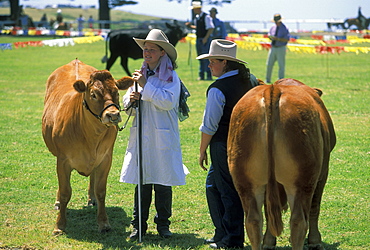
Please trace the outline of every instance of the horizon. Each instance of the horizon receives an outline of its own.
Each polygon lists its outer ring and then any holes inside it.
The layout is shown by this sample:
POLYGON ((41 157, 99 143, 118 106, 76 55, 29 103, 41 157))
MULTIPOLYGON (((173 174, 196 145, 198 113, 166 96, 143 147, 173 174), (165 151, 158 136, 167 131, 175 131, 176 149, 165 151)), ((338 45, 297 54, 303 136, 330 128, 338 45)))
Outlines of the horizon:
MULTIPOLYGON (((222 6, 206 5, 202 6, 205 13, 212 7, 217 7, 219 14, 216 16, 221 20, 230 22, 237 30, 244 29, 257 29, 255 30, 267 29, 274 24, 271 20, 274 13, 281 13, 289 29, 296 30, 323 30, 327 29, 326 21, 343 21, 347 18, 357 17, 358 8, 361 7, 362 13, 365 17, 370 18, 370 4, 365 0, 339 1, 333 0, 313 0, 309 2, 301 0, 281 0, 278 2, 272 2, 269 0, 262 0, 255 2, 244 0, 235 0, 230 4, 223 4, 222 6)), ((160 0, 137 0, 139 4, 133 5, 127 5, 111 9, 137 14, 188 21, 191 15, 189 8, 191 0, 183 0, 180 4, 176 1, 160 0)), ((60 4, 66 4, 74 6, 82 6, 83 9, 89 6, 94 6, 99 7, 98 0, 20 0, 20 5, 29 5, 38 8, 42 6, 60 4)))

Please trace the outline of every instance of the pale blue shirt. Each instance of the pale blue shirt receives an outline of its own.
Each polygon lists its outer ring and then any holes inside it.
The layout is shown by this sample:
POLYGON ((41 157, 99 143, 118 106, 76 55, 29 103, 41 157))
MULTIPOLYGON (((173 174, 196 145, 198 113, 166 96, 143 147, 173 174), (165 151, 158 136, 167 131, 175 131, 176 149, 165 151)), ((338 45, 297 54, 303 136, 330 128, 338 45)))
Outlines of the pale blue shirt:
MULTIPOLYGON (((224 107, 225 105, 226 99, 222 91, 217 88, 211 88, 208 93, 205 110, 203 116, 203 120, 199 130, 204 133, 210 135, 214 135, 219 127, 219 123, 223 114, 224 107)), ((232 76, 236 75, 240 72, 237 70, 234 70, 227 72, 217 79, 221 79, 232 76)), ((258 85, 258 82, 255 76, 251 74, 250 79, 253 87, 258 85)))
MULTIPOLYGON (((211 88, 208 92, 205 110, 203 116, 203 121, 199 129, 202 132, 209 135, 214 135, 218 129, 219 123, 223 114, 223 110, 225 105, 226 99, 222 91, 217 88, 211 88)), ((224 79, 222 78, 233 76, 238 74, 238 70, 234 70, 225 73, 217 79, 224 79)))

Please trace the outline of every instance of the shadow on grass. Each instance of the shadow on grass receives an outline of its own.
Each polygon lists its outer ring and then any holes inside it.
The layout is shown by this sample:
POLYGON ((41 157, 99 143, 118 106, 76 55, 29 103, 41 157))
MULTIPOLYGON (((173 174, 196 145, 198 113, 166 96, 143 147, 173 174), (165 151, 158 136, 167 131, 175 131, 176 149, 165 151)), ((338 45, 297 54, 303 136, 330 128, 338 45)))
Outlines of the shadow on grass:
POLYGON ((200 238, 195 234, 182 234, 174 233, 170 239, 163 239, 158 234, 154 234, 150 232, 144 236, 141 243, 129 240, 128 238, 130 231, 125 230, 130 227, 131 215, 129 218, 126 212, 121 207, 107 207, 107 212, 112 229, 112 230, 106 233, 99 233, 96 219, 97 207, 85 207, 82 209, 67 209, 67 227, 64 234, 67 238, 71 238, 83 242, 98 243, 102 245, 102 249, 144 249, 147 247, 154 247, 157 245, 163 247, 168 246, 166 247, 181 249, 191 249, 203 245, 204 239, 200 238))
MULTIPOLYGON (((68 209, 67 216, 68 223, 66 229, 65 236, 82 242, 88 242, 101 244, 103 249, 146 249, 147 247, 154 248, 155 246, 162 247, 166 247, 180 249, 196 249, 203 245, 205 239, 198 237, 198 234, 184 234, 174 233, 170 239, 164 239, 159 236, 150 232, 144 236, 141 243, 129 241, 128 238, 130 231, 125 232, 127 228, 130 228, 131 215, 129 218, 126 212, 120 207, 107 207, 107 212, 112 228, 111 232, 103 233, 99 233, 96 219, 97 207, 85 207, 82 209, 68 209)), ((338 250, 340 245, 338 242, 330 244, 324 242, 323 245, 326 250, 338 250)), ((277 246, 275 250, 288 250, 292 249, 291 246, 277 246)), ((243 250, 251 250, 251 246, 246 246, 243 250)))
MULTIPOLYGON (((328 244, 324 242, 323 241, 323 246, 325 250, 338 250, 340 245, 340 243, 336 242, 337 243, 328 244)), ((290 250, 293 248, 290 246, 277 246, 273 249, 278 250, 290 250)), ((308 247, 305 241, 305 244, 304 249, 315 250, 320 250, 317 248, 308 248, 308 247)), ((243 250, 250 250, 252 249, 251 246, 247 246, 246 248, 245 246, 243 250)))

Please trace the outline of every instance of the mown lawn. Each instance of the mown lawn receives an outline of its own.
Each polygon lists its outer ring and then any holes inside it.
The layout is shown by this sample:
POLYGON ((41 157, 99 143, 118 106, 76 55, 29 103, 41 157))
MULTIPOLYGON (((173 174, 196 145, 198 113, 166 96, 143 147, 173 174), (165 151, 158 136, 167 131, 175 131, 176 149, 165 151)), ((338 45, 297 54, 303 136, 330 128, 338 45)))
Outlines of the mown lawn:
MULTIPOLYGON (((210 82, 204 81, 196 81, 198 62, 195 58, 195 46, 184 42, 177 45, 179 56, 177 71, 192 95, 188 100, 191 111, 190 118, 180 124, 181 138, 184 162, 191 172, 187 177, 187 185, 174 188, 174 199, 171 229, 175 236, 171 239, 162 239, 158 236, 153 222, 154 208, 152 208, 149 227, 149 235, 144 238, 142 244, 126 241, 130 231, 134 186, 118 182, 123 157, 128 138, 129 129, 119 132, 114 151, 112 169, 109 176, 106 202, 108 214, 113 230, 105 234, 98 234, 96 222, 96 208, 87 207, 87 193, 88 179, 73 172, 72 181, 73 195, 68 207, 68 223, 66 234, 58 237, 51 236, 57 213, 53 208, 58 183, 55 170, 56 161, 46 148, 41 135, 41 120, 46 79, 56 68, 69 62, 76 58, 99 69, 104 69, 105 65, 100 62, 105 50, 103 41, 90 44, 83 44, 67 47, 29 47, 2 51, 0 63, 0 105, 1 109, 0 128, 0 248, 53 249, 208 249, 208 245, 203 245, 203 239, 211 237, 213 233, 213 227, 208 212, 205 195, 205 181, 206 173, 197 165, 200 135, 198 128, 201 122, 205 100, 205 92, 210 82), (191 61, 187 60, 191 53, 191 61)), ((369 210, 369 169, 370 151, 369 147, 370 101, 370 56, 366 54, 343 53, 339 55, 319 55, 287 53, 286 77, 296 78, 312 87, 320 88, 324 93, 322 97, 332 117, 337 135, 337 144, 331 156, 330 173, 323 197, 320 220, 320 227, 326 249, 370 249, 369 210)), ((252 73, 264 80, 267 51, 239 50, 238 57, 248 62, 252 73)), ((278 241, 278 249, 290 249, 288 221, 289 213, 284 218, 286 229, 278 241)), ((117 61, 110 71, 117 80, 125 74, 117 61)), ((0 36, 0 43, 30 40, 31 38, 0 36)), ((141 60, 129 60, 131 71, 140 67, 141 60)), ((247 236, 245 242, 249 250, 249 241, 247 236)), ((274 78, 278 74, 274 68, 274 78)), ((45 39, 35 37, 34 40, 45 39)))

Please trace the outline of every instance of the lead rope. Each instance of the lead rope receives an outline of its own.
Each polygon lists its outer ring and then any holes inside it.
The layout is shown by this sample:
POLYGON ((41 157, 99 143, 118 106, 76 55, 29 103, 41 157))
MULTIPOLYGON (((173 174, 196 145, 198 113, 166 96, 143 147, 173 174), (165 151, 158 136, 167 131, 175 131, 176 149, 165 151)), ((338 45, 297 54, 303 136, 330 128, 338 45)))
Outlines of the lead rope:
POLYGON ((125 122, 121 128, 117 125, 118 130, 121 131, 126 128, 127 124, 129 120, 132 115, 133 105, 135 103, 131 103, 126 109, 119 110, 121 111, 126 111, 130 109, 130 113, 129 113, 128 117, 125 122))

